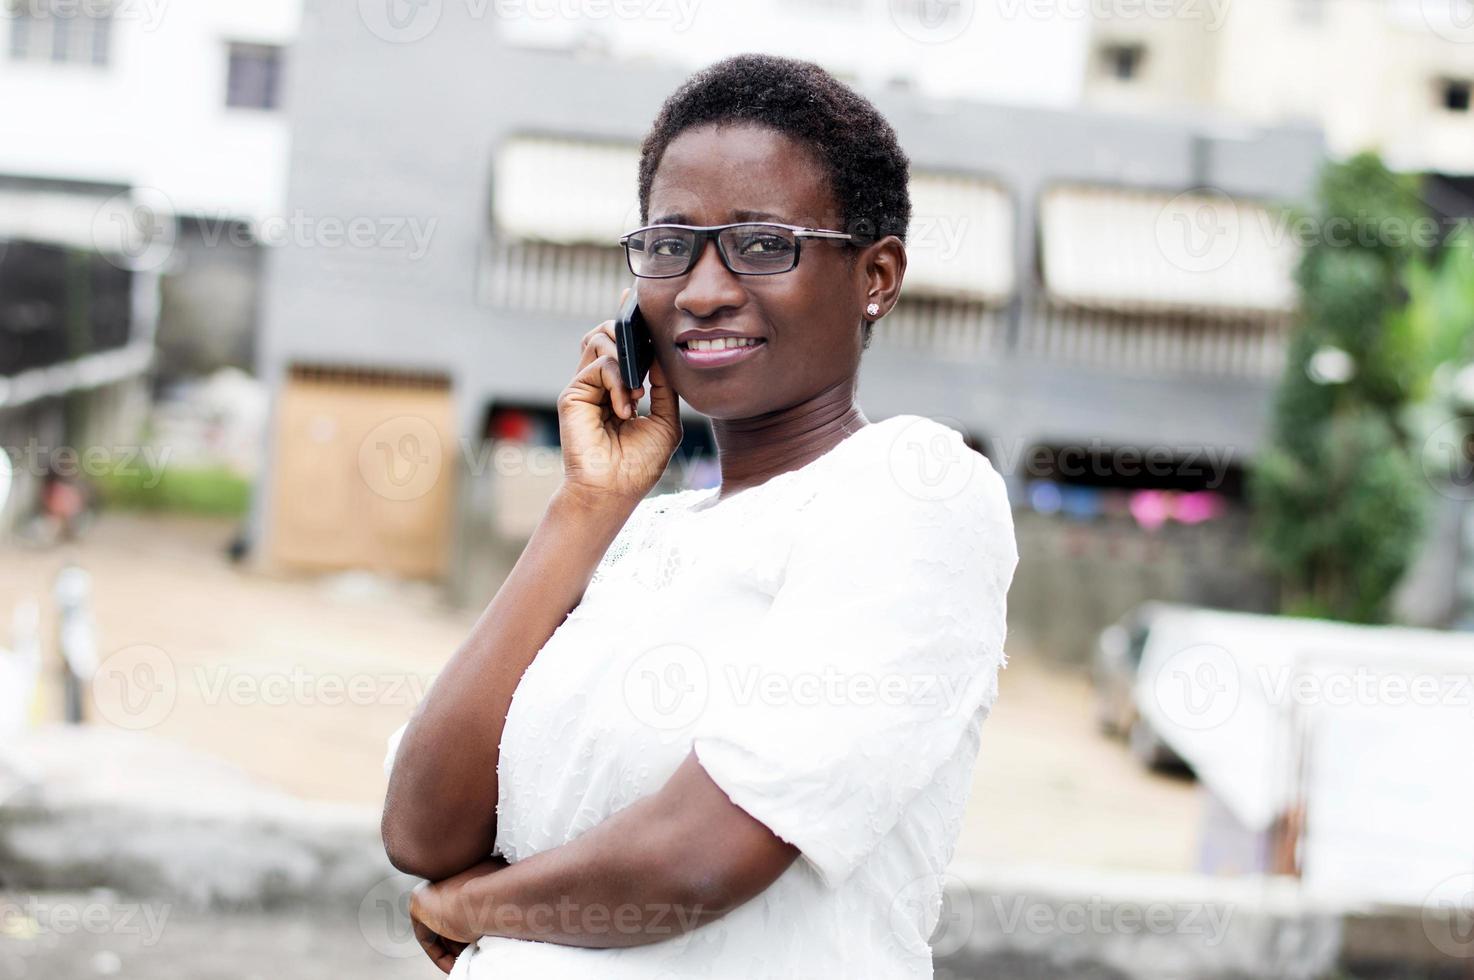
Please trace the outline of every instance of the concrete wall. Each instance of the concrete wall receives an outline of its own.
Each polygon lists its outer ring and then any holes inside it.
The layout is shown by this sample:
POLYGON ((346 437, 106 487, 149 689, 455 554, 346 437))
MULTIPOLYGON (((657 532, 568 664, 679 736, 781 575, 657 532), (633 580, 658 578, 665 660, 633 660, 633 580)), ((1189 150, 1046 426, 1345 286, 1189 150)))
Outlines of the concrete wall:
MULTIPOLYGON (((637 141, 684 71, 511 47, 500 40, 494 23, 448 3, 434 31, 410 43, 393 43, 373 34, 351 6, 308 3, 288 100, 294 136, 288 206, 317 221, 417 222, 433 230, 420 258, 407 246, 337 247, 309 233, 270 251, 259 367, 274 386, 293 360, 445 370, 453 377, 460 418, 469 429, 493 396, 551 401, 570 375, 578 338, 592 322, 517 314, 477 304, 474 287, 488 218, 493 146, 507 134, 529 130, 637 141)), ((928 100, 888 89, 871 95, 897 129, 916 169, 965 170, 1002 181, 1017 201, 1016 263, 1026 281, 1034 270, 1036 198, 1042 187, 1062 179, 1176 190, 1206 181, 1234 195, 1291 199, 1306 193, 1323 152, 1318 133, 1295 127, 1230 136, 1178 121, 928 100)), ((950 418, 992 441, 1098 437, 1140 444, 1219 444, 1253 450, 1263 428, 1266 384, 1092 372, 1011 356, 968 362, 876 347, 867 356, 862 379, 864 408, 875 417, 906 411, 950 418)), ((1019 306, 1013 331, 1029 330, 1019 306)))

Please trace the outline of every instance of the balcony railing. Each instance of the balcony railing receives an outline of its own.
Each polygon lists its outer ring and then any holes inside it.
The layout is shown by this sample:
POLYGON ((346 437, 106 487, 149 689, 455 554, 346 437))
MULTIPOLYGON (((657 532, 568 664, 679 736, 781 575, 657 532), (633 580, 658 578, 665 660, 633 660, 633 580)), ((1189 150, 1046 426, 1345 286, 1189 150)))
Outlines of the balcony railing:
MULTIPOLYGON (((1103 311, 1051 301, 1035 292, 1023 300, 1016 339, 1011 339, 1011 309, 978 301, 924 295, 907 297, 877 326, 873 346, 923 351, 946 360, 993 362, 1015 355, 1146 376, 1179 375, 1262 380, 1277 377, 1283 366, 1291 314, 1212 314, 1103 311)), ((632 280, 618 249, 593 245, 567 245, 510 240, 488 241, 478 294, 486 305, 582 318, 608 317, 613 297, 632 280)))

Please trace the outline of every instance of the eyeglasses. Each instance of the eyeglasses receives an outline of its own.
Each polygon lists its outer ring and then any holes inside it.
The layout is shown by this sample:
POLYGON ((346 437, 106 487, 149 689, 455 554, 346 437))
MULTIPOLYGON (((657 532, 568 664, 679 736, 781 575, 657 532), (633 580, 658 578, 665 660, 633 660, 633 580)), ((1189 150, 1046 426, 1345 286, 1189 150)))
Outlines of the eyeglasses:
POLYGON ((653 225, 633 230, 620 238, 631 273, 640 278, 673 278, 689 273, 703 253, 707 240, 715 240, 720 258, 728 270, 739 275, 771 275, 790 271, 798 265, 801 239, 808 238, 850 242, 857 236, 844 232, 773 223, 737 223, 717 226, 694 226, 670 224, 653 225))

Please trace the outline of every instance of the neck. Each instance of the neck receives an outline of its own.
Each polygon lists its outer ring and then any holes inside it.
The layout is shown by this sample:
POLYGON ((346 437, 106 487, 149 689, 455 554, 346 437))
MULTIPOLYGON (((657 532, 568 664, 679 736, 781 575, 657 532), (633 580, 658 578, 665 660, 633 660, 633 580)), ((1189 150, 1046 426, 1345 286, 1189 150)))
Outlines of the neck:
POLYGON ((760 484, 782 473, 801 467, 825 454, 846 438, 870 423, 854 400, 854 385, 846 384, 826 391, 807 401, 779 411, 745 419, 713 419, 713 427, 722 477, 719 498, 760 484))

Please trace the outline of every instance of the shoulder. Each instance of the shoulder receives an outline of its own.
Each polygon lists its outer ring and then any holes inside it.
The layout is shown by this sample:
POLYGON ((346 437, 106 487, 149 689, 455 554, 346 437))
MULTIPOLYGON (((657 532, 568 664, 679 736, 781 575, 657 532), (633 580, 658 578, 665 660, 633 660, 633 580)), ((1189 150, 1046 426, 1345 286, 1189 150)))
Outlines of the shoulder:
POLYGON ((847 509, 868 508, 876 515, 908 515, 922 520, 969 525, 980 522, 1013 528, 1006 483, 988 458, 966 444, 961 432, 949 425, 921 415, 902 414, 876 422, 859 434, 865 440, 842 458, 828 474, 819 496, 828 498, 830 506, 843 499, 847 509))

